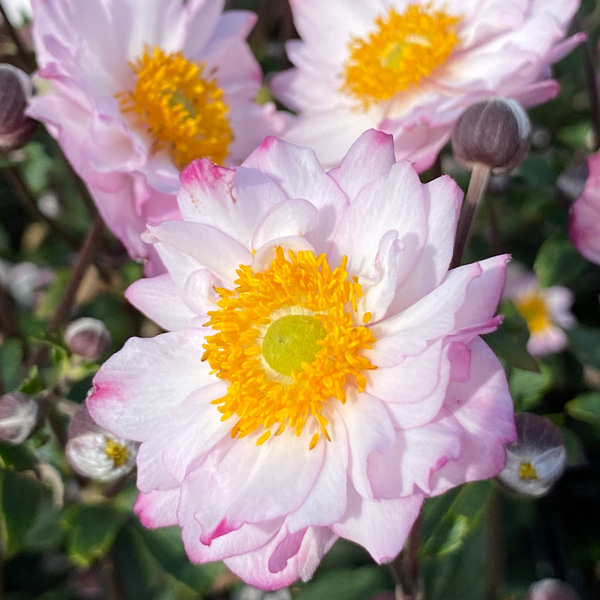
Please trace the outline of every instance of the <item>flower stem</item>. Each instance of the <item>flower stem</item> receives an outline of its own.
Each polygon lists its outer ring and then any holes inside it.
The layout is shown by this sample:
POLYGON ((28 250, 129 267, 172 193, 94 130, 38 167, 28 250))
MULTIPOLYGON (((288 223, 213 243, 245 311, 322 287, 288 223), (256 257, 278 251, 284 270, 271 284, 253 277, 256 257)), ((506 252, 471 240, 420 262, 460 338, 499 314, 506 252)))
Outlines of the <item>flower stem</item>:
POLYGON ((462 208, 457 227, 453 257, 449 268, 454 268, 460 265, 470 234, 472 224, 478 206, 486 190, 491 172, 491 168, 481 163, 475 163, 473 168, 465 201, 462 208))
POLYGON ((23 67, 26 72, 30 73, 35 70, 36 66, 30 55, 25 49, 20 39, 18 34, 9 19, 1 1, 0 2, 0 16, 2 17, 3 23, 6 28, 9 35, 17 50, 18 55, 23 67))
MULTIPOLYGON (((598 86, 597 75, 594 62, 594 47, 589 34, 581 45, 581 50, 590 104, 591 119, 595 135, 594 146, 594 150, 600 149, 600 96, 598 86)), ((585 28, 580 17, 576 16, 574 20, 577 27, 580 31, 585 33, 585 28)))
MULTIPOLYGON (((91 229, 86 238, 81 248, 74 270, 73 275, 66 289, 57 309, 46 330, 46 334, 51 334, 56 333, 62 324, 67 320, 75 300, 77 292, 85 273, 93 260, 95 251, 102 240, 104 225, 99 214, 95 219, 91 229)), ((46 358, 47 352, 47 347, 42 345, 33 356, 31 362, 38 365, 46 358)))
POLYGON ((419 575, 419 547, 421 516, 419 515, 413 524, 404 548, 401 552, 390 564, 390 570, 393 578, 396 584, 395 595, 397 600, 421 600, 424 598, 422 584, 419 575))

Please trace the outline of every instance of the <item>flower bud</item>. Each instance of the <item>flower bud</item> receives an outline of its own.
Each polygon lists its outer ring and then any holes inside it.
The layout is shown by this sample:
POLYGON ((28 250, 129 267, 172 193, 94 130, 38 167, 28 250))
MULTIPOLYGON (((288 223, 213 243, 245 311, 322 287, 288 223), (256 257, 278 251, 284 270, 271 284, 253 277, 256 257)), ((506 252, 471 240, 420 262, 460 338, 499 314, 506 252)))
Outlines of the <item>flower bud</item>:
POLYGON ((7 64, 0 64, 0 152, 8 152, 23 147, 29 139, 37 126, 37 122, 25 115, 25 111, 32 93, 32 85, 31 80, 23 71, 7 64))
POLYGON ((80 475, 105 482, 115 480, 131 471, 135 463, 138 445, 134 442, 117 437, 102 428, 92 420, 85 404, 80 406, 71 421, 69 429, 69 437, 66 447, 66 458, 73 470, 80 475))
POLYGON ((519 165, 528 153, 531 136, 531 125, 526 112, 519 103, 512 99, 494 98, 470 106, 457 121, 452 137, 452 147, 456 161, 470 169, 476 162, 490 167, 495 174, 505 172, 519 165))
POLYGON ((11 445, 16 445, 21 443, 29 436, 36 424, 38 411, 38 405, 33 399, 24 394, 19 392, 0 396, 0 440, 11 445))
POLYGON ((556 579, 544 579, 532 585, 529 589, 527 600, 579 600, 579 597, 570 585, 556 579))
POLYGON ((70 323, 65 332, 64 339, 65 343, 71 352, 92 361, 98 360, 109 348, 111 341, 110 334, 103 322, 93 318, 80 318, 70 323))
POLYGON ((516 442, 506 446, 507 461, 504 469, 498 476, 499 480, 512 490, 525 496, 534 497, 540 497, 546 494, 554 483, 562 474, 565 468, 567 456, 563 437, 558 428, 547 418, 531 413, 523 413, 515 415, 515 420, 518 438, 516 442))

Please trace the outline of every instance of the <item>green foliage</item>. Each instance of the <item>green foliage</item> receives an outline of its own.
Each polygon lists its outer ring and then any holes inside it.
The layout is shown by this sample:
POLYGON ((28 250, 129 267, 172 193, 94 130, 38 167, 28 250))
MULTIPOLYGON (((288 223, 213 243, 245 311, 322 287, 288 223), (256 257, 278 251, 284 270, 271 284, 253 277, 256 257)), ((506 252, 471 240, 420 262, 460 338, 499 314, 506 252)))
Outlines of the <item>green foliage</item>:
POLYGON ((325 573, 303 587, 295 597, 295 600, 363 600, 373 597, 379 592, 390 589, 390 577, 379 568, 366 566, 353 569, 340 569, 325 573))
POLYGON ((600 392, 590 392, 579 396, 568 402, 565 406, 566 413, 573 418, 600 427, 600 392))
POLYGON ((75 564, 81 567, 88 567, 96 560, 103 557, 112 546, 119 530, 127 515, 109 503, 87 504, 76 505, 65 511, 62 520, 66 533, 68 554, 75 564))

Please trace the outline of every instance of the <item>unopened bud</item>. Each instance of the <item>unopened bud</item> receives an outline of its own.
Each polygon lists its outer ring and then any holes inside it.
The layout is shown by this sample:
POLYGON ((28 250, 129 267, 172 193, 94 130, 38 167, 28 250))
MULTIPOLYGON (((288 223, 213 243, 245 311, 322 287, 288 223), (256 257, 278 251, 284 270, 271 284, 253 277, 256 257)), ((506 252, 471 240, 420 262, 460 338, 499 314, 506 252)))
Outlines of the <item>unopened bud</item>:
POLYGON ((529 589, 527 600, 579 600, 579 597, 572 587, 568 584, 556 579, 544 579, 532 585, 529 589))
POLYGON ((37 126, 37 122, 25 115, 25 111, 32 93, 32 82, 28 75, 19 69, 7 64, 0 64, 0 152, 8 152, 23 147, 30 138, 37 126))
POLYGON ((84 317, 76 320, 70 323, 65 332, 64 339, 65 343, 71 352, 92 361, 98 360, 109 348, 111 341, 110 334, 103 322, 93 318, 84 317))
POLYGON ((71 421, 69 429, 68 440, 65 451, 67 460, 75 472, 83 476, 105 482, 115 480, 131 471, 135 463, 138 445, 134 442, 115 436, 98 425, 92 419, 85 404, 80 406, 71 421))
POLYGON ((37 402, 28 396, 19 392, 0 396, 0 440, 11 445, 16 445, 21 443, 29 436, 36 424, 38 411, 38 407, 37 402))
POLYGON ((502 173, 515 167, 523 161, 529 149, 531 134, 531 125, 526 112, 518 102, 512 99, 495 98, 471 105, 461 116, 457 122, 452 137, 452 147, 456 161, 470 169, 476 162, 490 167, 494 173, 502 173))
POLYGON ((540 497, 545 495, 562 474, 565 468, 567 456, 563 437, 558 428, 547 418, 531 413, 520 413, 515 416, 515 420, 518 437, 517 442, 506 446, 507 461, 504 469, 498 476, 499 480, 512 490, 522 495, 532 497, 540 497))

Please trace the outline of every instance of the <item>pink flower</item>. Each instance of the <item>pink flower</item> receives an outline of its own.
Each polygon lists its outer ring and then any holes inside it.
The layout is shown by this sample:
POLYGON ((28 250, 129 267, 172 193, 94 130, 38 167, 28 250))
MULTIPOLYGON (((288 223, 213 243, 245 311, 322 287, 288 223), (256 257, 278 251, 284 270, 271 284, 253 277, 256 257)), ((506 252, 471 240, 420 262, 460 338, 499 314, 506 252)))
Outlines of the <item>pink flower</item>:
POLYGON ((448 176, 423 185, 409 162, 395 162, 391 136, 370 130, 353 145, 338 169, 325 173, 313 152, 269 137, 237 170, 219 167, 206 160, 195 161, 184 172, 178 198, 184 221, 150 226, 146 239, 155 245, 169 273, 135 282, 127 292, 128 300, 169 332, 150 339, 131 339, 97 374, 88 404, 93 419, 117 435, 142 442, 137 460, 140 495, 135 508, 146 527, 180 524, 187 553, 195 563, 221 559, 250 585, 272 590, 311 576, 322 557, 340 536, 363 545, 379 563, 397 556, 426 496, 439 494, 454 486, 498 474, 505 462, 504 444, 515 439, 512 405, 501 364, 478 335, 495 330, 501 318, 493 316, 504 283, 506 255, 448 271, 462 194, 448 176))
POLYGON ((579 4, 579 0, 516 0, 508 4, 492 0, 333 0, 291 0, 294 22, 303 41, 290 41, 287 46, 288 57, 297 68, 283 73, 274 79, 274 90, 281 100, 300 114, 286 135, 286 140, 314 148, 323 164, 334 167, 339 163, 354 139, 367 128, 375 127, 394 135, 396 156, 412 160, 419 171, 427 168, 450 137, 454 122, 469 105, 491 96, 512 97, 527 106, 548 101, 558 93, 558 83, 549 78, 549 65, 561 58, 584 38, 580 34, 561 42, 579 4))
POLYGON ((529 330, 530 335, 527 345, 528 352, 533 356, 542 356, 554 353, 560 352, 566 348, 568 340, 563 328, 572 328, 576 322, 570 308, 573 303, 573 293, 568 288, 557 285, 546 288, 541 288, 535 273, 527 271, 524 267, 516 263, 510 263, 508 271, 508 275, 503 297, 513 301, 517 310, 526 322, 529 330))
MULTIPOLYGON (((278 131, 283 124, 272 103, 260 106, 255 101, 261 81, 261 71, 244 40, 256 20, 252 13, 241 11, 222 12, 223 0, 160 0, 34 0, 34 36, 43 93, 32 100, 29 115, 42 120, 58 141, 79 175, 85 180, 106 223, 134 257, 147 257, 149 247, 139 239, 147 224, 180 217, 176 201, 179 170, 194 158, 207 157, 221 164, 239 164, 266 135, 278 131)), ((159 264, 150 266, 151 271, 163 270, 159 264)))
POLYGON ((571 209, 570 230, 570 236, 573 243, 584 257, 596 264, 600 264, 600 151, 588 158, 589 173, 582 196, 576 200, 571 209))

